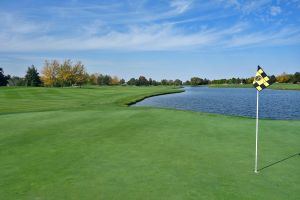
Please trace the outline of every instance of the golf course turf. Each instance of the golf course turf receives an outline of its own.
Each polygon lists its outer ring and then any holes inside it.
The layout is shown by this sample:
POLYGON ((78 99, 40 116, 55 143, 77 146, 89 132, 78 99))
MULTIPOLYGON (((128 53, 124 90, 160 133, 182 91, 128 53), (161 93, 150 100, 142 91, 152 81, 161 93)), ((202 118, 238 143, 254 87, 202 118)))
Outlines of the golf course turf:
POLYGON ((200 199, 238 199, 275 200, 300 199, 300 120, 260 120, 259 151, 259 174, 254 174, 255 132, 255 119, 159 108, 141 107, 129 107, 125 105, 148 96, 177 91, 170 87, 123 87, 78 88, 0 88, 0 199, 7 200, 70 200, 84 199, 123 200, 142 200, 167 199, 171 200, 200 199))

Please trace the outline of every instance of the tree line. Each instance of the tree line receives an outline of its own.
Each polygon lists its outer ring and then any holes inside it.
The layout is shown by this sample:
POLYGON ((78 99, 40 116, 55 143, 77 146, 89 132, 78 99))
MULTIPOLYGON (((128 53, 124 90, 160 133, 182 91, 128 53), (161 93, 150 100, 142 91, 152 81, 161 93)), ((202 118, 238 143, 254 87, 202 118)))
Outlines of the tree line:
MULTIPOLYGON (((190 85, 195 86, 213 84, 251 84, 255 77, 245 78, 238 78, 222 79, 210 80, 205 78, 195 77, 190 78, 190 80, 183 81, 179 79, 171 80, 163 79, 158 81, 151 78, 147 79, 144 75, 137 78, 131 78, 126 82, 122 77, 121 79, 116 76, 112 76, 98 73, 88 74, 84 66, 81 61, 73 62, 70 60, 66 60, 61 63, 59 61, 55 60, 50 61, 46 60, 40 74, 35 66, 33 65, 28 68, 24 77, 5 75, 3 68, 0 68, 0 86, 30 86, 34 87, 38 86, 53 87, 65 87, 76 86, 80 87, 83 85, 98 85, 102 86, 117 85, 144 86, 156 86, 160 85, 167 86, 173 86, 190 85)), ((300 83, 300 71, 293 74, 288 74, 284 73, 277 76, 273 75, 269 76, 272 82, 285 83, 300 83)))

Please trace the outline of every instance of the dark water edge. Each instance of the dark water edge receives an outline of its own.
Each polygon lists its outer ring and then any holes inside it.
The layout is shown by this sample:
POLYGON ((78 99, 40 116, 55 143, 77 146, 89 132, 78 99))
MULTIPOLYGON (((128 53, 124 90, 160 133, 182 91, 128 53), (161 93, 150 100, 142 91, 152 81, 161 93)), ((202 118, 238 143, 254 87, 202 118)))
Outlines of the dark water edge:
MULTIPOLYGON (((166 108, 173 108, 181 110, 187 110, 220 114, 227 115, 248 117, 255 118, 256 116, 256 89, 252 88, 219 88, 197 87, 185 87, 185 92, 181 93, 169 94, 147 98, 131 106, 148 106, 166 108)), ((278 90, 266 89, 259 93, 259 117, 265 119, 296 120, 300 120, 300 91, 286 90, 278 90)))

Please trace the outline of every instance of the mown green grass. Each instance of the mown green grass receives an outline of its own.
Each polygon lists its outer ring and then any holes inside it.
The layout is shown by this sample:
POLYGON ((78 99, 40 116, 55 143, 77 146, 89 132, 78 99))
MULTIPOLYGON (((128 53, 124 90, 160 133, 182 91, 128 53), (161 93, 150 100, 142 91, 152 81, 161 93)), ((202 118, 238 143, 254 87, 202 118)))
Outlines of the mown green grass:
MULTIPOLYGON (((261 170, 259 174, 254 174, 255 119, 233 117, 167 109, 132 107, 123 106, 129 102, 150 95, 174 91, 170 88, 154 87, 104 87, 91 89, 49 88, 0 88, 0 199, 10 200, 23 199, 94 199, 120 199, 124 200, 157 199, 183 200, 188 199, 299 199, 300 171, 300 156, 296 155, 288 159, 261 170)), ((300 139, 300 121, 260 120, 260 146, 259 169, 288 157, 300 153, 299 143, 300 139)))
MULTIPOLYGON (((300 84, 296 84, 280 83, 273 83, 269 88, 269 89, 284 90, 300 90, 300 84)), ((253 85, 251 84, 211 84, 213 85, 209 85, 209 87, 220 88, 253 88, 253 85)))

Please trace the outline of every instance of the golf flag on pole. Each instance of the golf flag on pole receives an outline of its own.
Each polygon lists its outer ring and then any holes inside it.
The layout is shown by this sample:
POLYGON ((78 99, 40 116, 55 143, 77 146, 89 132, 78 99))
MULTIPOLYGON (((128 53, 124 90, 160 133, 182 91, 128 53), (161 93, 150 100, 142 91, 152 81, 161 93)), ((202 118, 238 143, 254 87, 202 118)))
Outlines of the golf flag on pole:
POLYGON ((253 85, 257 90, 257 99, 256 116, 256 141, 255 158, 255 167, 254 172, 257 173, 258 173, 258 122, 259 114, 258 116, 259 106, 259 92, 271 85, 272 83, 270 79, 264 71, 259 65, 258 67, 255 78, 254 77, 253 85))
POLYGON ((264 71, 259 65, 258 67, 255 78, 254 77, 253 86, 259 91, 260 91, 266 88, 272 84, 269 77, 267 75, 264 71))

